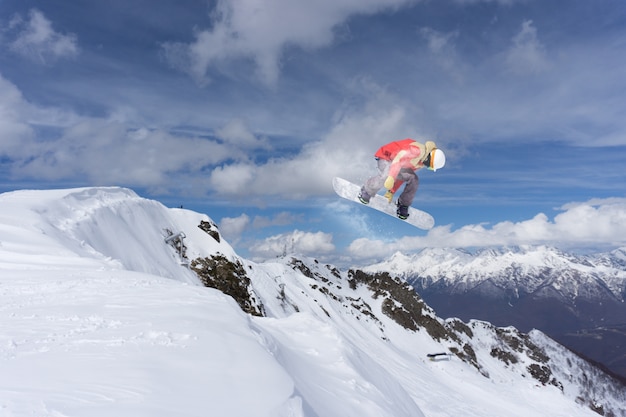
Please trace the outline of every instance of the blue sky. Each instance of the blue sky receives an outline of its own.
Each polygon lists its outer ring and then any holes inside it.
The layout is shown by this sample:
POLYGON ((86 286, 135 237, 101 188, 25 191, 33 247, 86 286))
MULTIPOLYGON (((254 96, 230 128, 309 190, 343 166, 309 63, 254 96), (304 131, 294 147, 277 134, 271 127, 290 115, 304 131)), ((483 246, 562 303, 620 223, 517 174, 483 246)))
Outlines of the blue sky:
POLYGON ((209 214, 241 255, 258 260, 293 251, 340 263, 365 263, 401 250, 408 252, 434 246, 473 248, 494 245, 549 244, 569 249, 606 250, 626 243, 626 4, 621 0, 439 0, 305 0, 173 1, 160 0, 62 1, 0 0, 0 190, 117 185, 132 188, 142 196, 209 214), (421 185, 414 205, 433 214, 437 226, 427 233, 361 206, 337 199, 330 182, 337 175, 359 183, 376 171, 372 153, 385 142, 406 138, 435 141, 448 157, 444 170, 420 173, 421 185))

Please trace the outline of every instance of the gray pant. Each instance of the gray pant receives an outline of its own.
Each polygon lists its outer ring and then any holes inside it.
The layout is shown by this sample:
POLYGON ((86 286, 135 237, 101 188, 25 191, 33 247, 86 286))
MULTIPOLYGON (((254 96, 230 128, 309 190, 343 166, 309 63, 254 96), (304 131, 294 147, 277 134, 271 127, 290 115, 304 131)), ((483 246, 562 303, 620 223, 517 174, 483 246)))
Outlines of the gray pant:
MULTIPOLYGON (((405 185, 404 189, 398 199, 399 205, 411 206, 419 185, 419 179, 414 170, 407 168, 402 168, 394 180, 399 181, 403 181, 405 185)), ((362 188, 371 196, 375 196, 384 185, 384 183, 388 176, 391 161, 381 159, 377 159, 379 174, 372 177, 367 180, 362 188)))

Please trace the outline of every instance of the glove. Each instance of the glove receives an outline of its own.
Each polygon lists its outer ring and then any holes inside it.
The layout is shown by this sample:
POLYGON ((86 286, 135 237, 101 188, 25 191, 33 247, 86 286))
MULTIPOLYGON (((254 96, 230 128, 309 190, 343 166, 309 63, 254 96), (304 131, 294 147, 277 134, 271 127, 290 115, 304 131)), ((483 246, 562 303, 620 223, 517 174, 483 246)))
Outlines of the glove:
POLYGON ((395 181, 393 177, 392 176, 388 176, 384 183, 384 187, 388 190, 391 190, 393 187, 395 181))
POLYGON ((384 195, 384 196, 388 201, 391 204, 393 198, 393 194, 389 189, 384 195))

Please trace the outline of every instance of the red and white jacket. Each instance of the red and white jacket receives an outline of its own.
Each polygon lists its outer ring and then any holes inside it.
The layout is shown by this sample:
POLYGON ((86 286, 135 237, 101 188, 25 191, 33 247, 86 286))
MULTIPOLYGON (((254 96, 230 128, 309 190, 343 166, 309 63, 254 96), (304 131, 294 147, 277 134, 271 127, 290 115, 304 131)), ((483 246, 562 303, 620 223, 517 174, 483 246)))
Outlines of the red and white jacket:
POLYGON ((395 178, 401 169, 404 168, 415 170, 422 169, 424 161, 432 150, 436 148, 436 144, 432 141, 427 141, 425 145, 408 138, 407 139, 391 142, 379 148, 375 154, 376 158, 391 161, 389 175, 395 178))

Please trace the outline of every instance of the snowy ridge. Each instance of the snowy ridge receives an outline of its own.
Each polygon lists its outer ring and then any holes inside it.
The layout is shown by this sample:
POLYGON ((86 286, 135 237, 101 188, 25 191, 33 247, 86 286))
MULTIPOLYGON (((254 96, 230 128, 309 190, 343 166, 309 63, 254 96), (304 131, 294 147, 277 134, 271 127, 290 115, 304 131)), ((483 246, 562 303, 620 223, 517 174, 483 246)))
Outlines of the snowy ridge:
POLYGON ((0 415, 58 417, 115 415, 120 416, 239 416, 243 417, 412 416, 569 416, 626 415, 622 409, 626 399, 623 387, 538 332, 526 336, 513 329, 499 329, 483 322, 443 321, 405 283, 388 275, 340 270, 312 259, 288 257, 260 265, 240 258, 222 238, 209 217, 185 210, 167 208, 123 188, 101 187, 71 190, 15 192, 0 194, 0 415), (240 309, 241 301, 221 292, 201 285, 202 275, 193 273, 200 265, 220 265, 212 277, 236 275, 238 283, 249 283, 248 294, 261 308, 262 316, 247 315, 240 309), (164 239, 180 231, 185 234, 183 256, 164 239), (426 353, 449 352, 441 361, 429 361, 426 353), (594 382, 583 387, 579 380, 594 382))
MULTIPOLYGON (((188 256, 195 257, 207 252, 219 252, 230 258, 237 257, 228 242, 217 243, 197 227, 202 220, 211 221, 207 216, 184 210, 168 209, 158 202, 141 198, 131 190, 117 187, 101 187, 66 190, 40 191, 18 191, 0 195, 0 203, 5 207, 2 225, 5 229, 14 225, 27 224, 28 234, 22 229, 16 229, 16 240, 26 247, 45 241, 55 246, 53 252, 59 253, 63 259, 88 259, 104 267, 115 268, 148 273, 169 278, 198 282, 194 274, 181 272, 180 265, 172 260, 176 258, 169 246, 162 245, 170 230, 173 234, 184 229, 188 235, 187 246, 188 256), (17 231, 25 238, 20 240, 17 231), (44 240, 39 236, 40 232, 44 235, 44 240)), ((43 255, 50 251, 45 247, 35 250, 43 255)))
POLYGON ((626 341, 626 255, 624 247, 604 254, 582 256, 565 253, 553 248, 540 246, 485 250, 473 253, 450 249, 431 249, 409 257, 398 253, 385 262, 364 268, 369 271, 388 270, 410 282, 421 295, 443 316, 459 317, 465 320, 477 318, 503 326, 513 325, 522 330, 540 329, 570 348, 600 363, 626 381, 626 359, 624 348, 626 341))
POLYGON ((626 291, 626 272, 619 260, 626 258, 626 249, 615 250, 610 256, 604 255, 580 257, 564 253, 554 248, 540 246, 498 250, 492 249, 480 251, 474 255, 461 250, 451 249, 427 249, 417 254, 409 256, 399 253, 380 263, 365 267, 366 272, 388 271, 400 276, 410 278, 420 277, 423 287, 440 284, 456 288, 460 293, 487 280, 494 281, 503 288, 523 289, 526 293, 532 293, 547 285, 557 290, 565 297, 570 299, 582 295, 592 298, 609 295, 623 302, 626 291), (601 294, 582 294, 590 289, 591 282, 611 291, 601 294))

